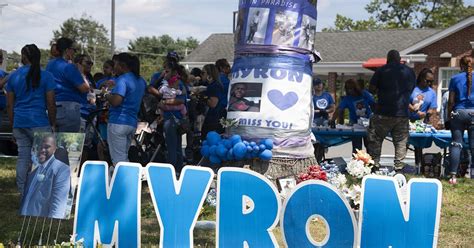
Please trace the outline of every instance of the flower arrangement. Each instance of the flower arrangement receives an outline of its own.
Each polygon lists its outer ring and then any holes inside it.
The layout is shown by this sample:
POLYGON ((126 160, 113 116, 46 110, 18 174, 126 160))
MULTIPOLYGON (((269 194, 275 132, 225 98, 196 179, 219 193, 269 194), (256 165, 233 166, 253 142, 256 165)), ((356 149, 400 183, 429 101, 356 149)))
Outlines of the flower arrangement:
POLYGON ((302 173, 298 175, 297 179, 297 183, 298 183, 312 179, 315 180, 317 180, 328 181, 327 174, 319 165, 313 165, 309 167, 307 173, 302 173))

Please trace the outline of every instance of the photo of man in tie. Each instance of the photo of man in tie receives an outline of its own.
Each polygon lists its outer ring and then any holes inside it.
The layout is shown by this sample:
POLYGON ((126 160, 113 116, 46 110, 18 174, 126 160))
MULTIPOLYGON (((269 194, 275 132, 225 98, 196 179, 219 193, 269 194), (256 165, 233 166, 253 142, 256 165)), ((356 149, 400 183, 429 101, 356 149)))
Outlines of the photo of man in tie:
POLYGON ((46 217, 51 218, 64 219, 66 214, 67 201, 71 183, 70 176, 70 167, 64 163, 55 158, 54 154, 57 148, 55 136, 51 135, 46 135, 42 140, 38 149, 38 165, 28 174, 26 186, 23 194, 20 215, 46 217))

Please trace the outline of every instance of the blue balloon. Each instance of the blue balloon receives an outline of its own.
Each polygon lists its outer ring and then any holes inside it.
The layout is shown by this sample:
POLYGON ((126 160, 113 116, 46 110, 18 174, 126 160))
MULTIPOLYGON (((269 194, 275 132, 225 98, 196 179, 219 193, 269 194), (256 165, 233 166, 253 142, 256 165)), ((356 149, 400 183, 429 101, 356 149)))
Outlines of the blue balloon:
POLYGON ((241 142, 240 142, 233 146, 233 154, 235 158, 235 159, 240 160, 244 158, 247 151, 247 147, 241 142))
POLYGON ((261 154, 260 152, 259 158, 265 161, 267 161, 271 160, 272 156, 272 152, 269 150, 264 150, 261 154))
POLYGON ((216 145, 212 145, 211 147, 210 145, 209 152, 210 156, 215 156, 217 153, 217 147, 216 145))
POLYGON ((266 146, 264 144, 260 144, 259 147, 260 150, 262 151, 266 149, 266 146))
POLYGON ((232 146, 233 146, 238 143, 241 142, 242 142, 241 136, 239 135, 234 135, 230 137, 231 143, 232 141, 232 146))
POLYGON ((207 137, 208 144, 211 146, 213 145, 217 145, 221 139, 221 136, 216 132, 212 131, 208 133, 206 137, 207 137))
POLYGON ((212 165, 213 164, 220 164, 221 162, 221 160, 216 156, 211 155, 209 158, 209 159, 212 165))
POLYGON ((263 143, 265 144, 266 148, 270 150, 273 149, 273 140, 271 139, 265 139, 263 143))
POLYGON ((230 151, 229 149, 226 156, 227 160, 229 160, 230 161, 234 159, 233 153, 233 149, 231 147, 230 151))
POLYGON ((256 145, 254 146, 253 147, 253 151, 255 152, 259 152, 260 151, 260 147, 256 145))
POLYGON ((224 144, 223 142, 224 146, 228 149, 231 149, 233 145, 233 144, 232 140, 229 140, 228 139, 224 140, 224 144))
POLYGON ((244 145, 248 146, 249 144, 249 142, 247 141, 243 141, 244 145))
POLYGON ((201 147, 201 155, 204 157, 209 157, 209 151, 210 153, 209 146, 205 145, 204 145, 201 147))
POLYGON ((253 141, 249 143, 251 145, 249 146, 253 146, 252 147, 256 145, 256 142, 253 142, 253 141))
POLYGON ((226 157, 227 149, 224 145, 219 145, 217 148, 217 154, 220 158, 224 158, 226 157))
POLYGON ((253 148, 249 145, 246 146, 247 152, 252 152, 253 150, 253 148))
POLYGON ((206 141, 205 139, 202 143, 203 147, 204 146, 208 145, 207 139, 206 141))

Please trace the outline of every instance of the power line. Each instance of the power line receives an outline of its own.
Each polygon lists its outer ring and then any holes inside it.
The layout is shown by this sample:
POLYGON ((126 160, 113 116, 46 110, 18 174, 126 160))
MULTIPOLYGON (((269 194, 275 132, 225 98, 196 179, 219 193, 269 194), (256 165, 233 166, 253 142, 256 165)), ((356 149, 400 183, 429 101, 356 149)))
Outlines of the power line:
POLYGON ((62 20, 49 16, 40 12, 29 9, 19 5, 13 3, 9 3, 9 5, 13 6, 20 9, 33 13, 47 18, 53 20, 57 21, 62 23, 62 20))

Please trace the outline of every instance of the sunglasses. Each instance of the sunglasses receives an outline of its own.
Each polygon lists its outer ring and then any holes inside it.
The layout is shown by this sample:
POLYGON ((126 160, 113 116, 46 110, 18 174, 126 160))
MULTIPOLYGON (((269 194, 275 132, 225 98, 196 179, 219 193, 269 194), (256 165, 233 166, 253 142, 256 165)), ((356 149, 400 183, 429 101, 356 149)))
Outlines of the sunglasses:
POLYGON ((434 80, 424 80, 428 83, 434 83, 434 80))

